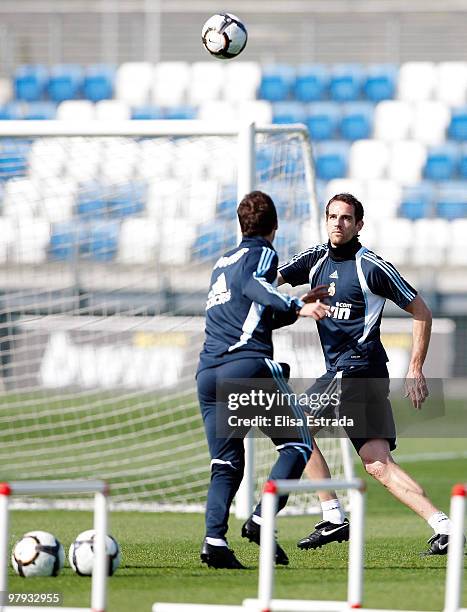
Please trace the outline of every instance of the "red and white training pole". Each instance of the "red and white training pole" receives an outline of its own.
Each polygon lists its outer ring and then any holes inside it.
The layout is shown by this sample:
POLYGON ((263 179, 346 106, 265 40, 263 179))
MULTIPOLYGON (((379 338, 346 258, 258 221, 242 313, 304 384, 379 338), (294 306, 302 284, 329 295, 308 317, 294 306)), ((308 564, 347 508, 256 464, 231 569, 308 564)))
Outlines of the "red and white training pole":
POLYGON ((462 579, 464 560, 464 532, 467 486, 466 484, 457 484, 452 488, 450 509, 451 531, 449 538, 445 594, 445 599, 444 612, 456 612, 461 609, 462 585, 462 579))

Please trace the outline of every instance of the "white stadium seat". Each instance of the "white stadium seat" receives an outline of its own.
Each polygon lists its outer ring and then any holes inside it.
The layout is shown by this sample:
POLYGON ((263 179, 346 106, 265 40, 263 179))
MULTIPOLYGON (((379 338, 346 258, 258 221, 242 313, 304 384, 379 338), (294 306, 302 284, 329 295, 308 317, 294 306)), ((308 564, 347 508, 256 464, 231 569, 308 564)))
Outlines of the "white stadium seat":
POLYGON ((69 121, 72 122, 81 122, 90 121, 95 119, 95 108, 93 103, 87 100, 67 100, 60 103, 57 108, 57 120, 69 121))
POLYGON ((431 100, 417 103, 414 106, 414 118, 411 133, 413 139, 428 145, 435 145, 442 144, 446 138, 446 131, 450 121, 450 111, 445 102, 431 100))
POLYGON ((66 150, 67 145, 65 139, 55 138, 45 138, 43 139, 36 139, 33 143, 30 150, 28 158, 28 174, 32 179, 37 178, 37 179, 53 177, 57 177, 61 175, 65 164, 66 150))
POLYGON ((465 247, 465 241, 467 234, 467 219, 456 219, 451 222, 449 226, 450 240, 447 252, 447 263, 451 265, 460 266, 467 266, 467 250, 465 247))
POLYGON ((386 143, 376 140, 360 140, 353 143, 350 148, 349 165, 349 177, 364 180, 384 178, 389 160, 389 151, 386 143))
POLYGON ((111 138, 103 142, 101 153, 101 162, 100 173, 103 179, 110 182, 124 182, 133 177, 135 173, 135 167, 139 157, 139 144, 132 139, 122 138, 111 138))
POLYGON ((40 198, 38 202, 38 216, 45 218, 51 223, 63 222, 72 218, 77 192, 77 185, 75 181, 68 179, 54 177, 50 177, 41 182, 39 186, 40 190, 40 198))
POLYGON ((39 183, 27 178, 18 178, 7 181, 5 185, 3 201, 3 215, 16 219, 26 219, 31 218, 37 213, 40 194, 39 183))
POLYGON ((161 236, 160 256, 159 261, 163 264, 182 265, 188 263, 190 258, 191 248, 194 241, 196 231, 194 226, 187 223, 185 218, 167 218, 163 220, 161 227, 162 231, 161 236))
POLYGON ((365 205, 366 197, 366 185, 364 181, 355 179, 331 179, 326 185, 325 198, 327 203, 334 195, 342 193, 351 193, 365 205))
POLYGON ((387 141, 403 140, 407 138, 413 119, 413 110, 411 105, 407 102, 395 100, 385 100, 376 105, 374 117, 374 138, 387 141))
POLYGON ((8 259, 10 254, 11 248, 14 243, 14 229, 16 224, 11 219, 6 217, 0 216, 0 262, 5 263, 8 259))
POLYGON ((254 100, 261 80, 261 69, 259 64, 255 62, 236 62, 227 63, 223 85, 223 95, 226 100, 235 101, 254 100))
POLYGON ((65 176, 78 182, 87 182, 95 178, 99 173, 103 143, 102 139, 96 138, 88 139, 84 138, 74 138, 71 142, 67 144, 67 154, 65 164, 65 176))
POLYGON ((181 193, 179 180, 174 179, 168 179, 164 180, 154 180, 149 183, 148 195, 146 207, 149 216, 162 220, 168 218, 177 218, 180 214, 180 205, 181 193))
POLYGON ((116 121, 129 120, 131 117, 131 112, 130 108, 126 102, 119 100, 101 100, 95 104, 95 116, 97 120, 104 121, 116 121))
POLYGON ((222 63, 210 61, 211 62, 196 62, 192 64, 189 87, 189 101, 196 105, 208 100, 215 100, 220 98, 224 79, 225 66, 222 63))
POLYGON ((0 78, 0 105, 3 105, 9 102, 13 97, 13 88, 11 79, 7 78, 0 78))
POLYGON ((238 118, 238 114, 237 105, 231 102, 224 100, 213 100, 209 101, 206 101, 200 104, 198 115, 198 119, 206 121, 216 122, 220 124, 236 122, 238 118))
POLYGON ((150 219, 149 218, 129 218, 124 220, 121 227, 119 238, 118 262, 125 264, 139 264, 150 263, 156 260, 156 250, 159 239, 160 230, 159 225, 155 219, 150 219))
POLYGON ((177 62, 161 62, 155 65, 151 87, 151 101, 155 104, 162 106, 175 106, 183 104, 186 101, 187 91, 190 79, 190 65, 186 62, 177 62))
POLYGON ((428 100, 433 98, 437 80, 437 72, 436 65, 432 62, 408 62, 402 64, 399 70, 398 89, 397 97, 401 100, 412 102, 428 100))
POLYGON ((450 225, 448 221, 444 219, 420 219, 414 222, 414 228, 413 245, 411 255, 412 264, 419 266, 427 265, 438 266, 442 265, 444 262, 446 250, 451 241, 450 230, 450 225))
POLYGON ((425 164, 427 155, 426 146, 419 142, 411 140, 405 140, 392 143, 390 150, 390 159, 388 169, 388 177, 404 185, 413 185, 421 181, 423 168, 425 164))
POLYGON ((239 121, 243 123, 248 122, 254 122, 259 125, 266 124, 271 124, 273 116, 273 111, 271 103, 265 100, 252 100, 240 103, 238 114, 239 121))
POLYGON ((467 103, 467 61, 457 62, 442 62, 438 65, 437 70, 436 95, 437 99, 452 107, 455 106, 461 106, 467 103))
POLYGON ((397 218, 392 219, 383 219, 378 222, 375 219, 375 225, 377 222, 377 229, 378 239, 374 251, 384 259, 396 265, 400 265, 408 263, 410 249, 413 239, 413 222, 407 219, 397 218))
POLYGON ((366 199, 364 203, 365 216, 372 219, 392 218, 396 217, 398 206, 399 208, 401 197, 401 187, 397 182, 389 179, 376 179, 367 182, 366 191, 366 199))
POLYGON ((148 103, 150 91, 154 76, 154 68, 152 64, 148 62, 128 62, 120 65, 117 71, 115 85, 115 98, 123 101, 132 106, 140 106, 148 103))
POLYGON ((159 138, 155 139, 145 139, 139 143, 139 148, 138 159, 136 169, 137 176, 144 179, 153 180, 169 178, 172 172, 175 145, 174 142, 167 138, 159 138))
POLYGON ((35 218, 24 218, 18 225, 12 251, 13 260, 18 263, 33 264, 45 262, 47 258, 47 250, 50 239, 50 224, 47 219, 35 218))
POLYGON ((210 221, 214 221, 215 216, 218 192, 218 185, 216 181, 211 180, 209 181, 208 180, 193 182, 191 185, 188 198, 184 200, 184 212, 187 222, 197 224, 204 223, 210 221))

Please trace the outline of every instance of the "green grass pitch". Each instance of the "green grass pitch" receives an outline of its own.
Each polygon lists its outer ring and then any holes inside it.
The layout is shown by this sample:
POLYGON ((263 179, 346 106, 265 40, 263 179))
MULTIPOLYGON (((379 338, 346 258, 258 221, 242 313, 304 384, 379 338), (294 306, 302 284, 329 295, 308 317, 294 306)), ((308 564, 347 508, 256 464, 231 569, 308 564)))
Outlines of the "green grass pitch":
MULTIPOLYGON (((239 558, 252 569, 245 571, 211 570, 200 564, 198 555, 203 532, 203 516, 196 514, 158 514, 113 512, 111 518, 111 532, 120 542, 122 549, 122 564, 116 575, 109 579, 109 612, 149 611, 155 601, 239 604, 245 597, 256 597, 258 558, 258 548, 239 537, 240 522, 232 518, 230 524, 229 541, 239 558)), ((381 487, 366 477, 368 484, 364 606, 398 609, 442 610, 443 604, 446 557, 419 557, 431 532, 425 523, 396 501, 381 487)), ((278 520, 279 540, 290 555, 290 566, 277 568, 275 596, 286 598, 340 599, 346 596, 347 544, 332 544, 318 551, 298 551, 295 542, 312 528, 316 517, 283 517, 278 520)), ((46 511, 13 511, 11 518, 10 531, 11 543, 29 529, 43 529, 53 532, 67 548, 78 532, 92 527, 92 515, 86 512, 46 511)), ((414 462, 407 465, 408 470, 421 482, 437 505, 448 510, 450 488, 454 482, 467 480, 466 459, 451 460, 414 462)), ((9 592, 62 592, 66 606, 89 606, 90 579, 75 576, 67 564, 58 578, 21 580, 10 569, 9 592)), ((411 444, 406 440, 401 442, 401 451, 404 455, 415 446, 417 452, 434 450, 419 440, 411 444)), ((443 446, 437 440, 439 450, 466 450, 465 440, 452 440, 443 446)), ((464 580, 463 603, 467 605, 467 585, 464 580)))

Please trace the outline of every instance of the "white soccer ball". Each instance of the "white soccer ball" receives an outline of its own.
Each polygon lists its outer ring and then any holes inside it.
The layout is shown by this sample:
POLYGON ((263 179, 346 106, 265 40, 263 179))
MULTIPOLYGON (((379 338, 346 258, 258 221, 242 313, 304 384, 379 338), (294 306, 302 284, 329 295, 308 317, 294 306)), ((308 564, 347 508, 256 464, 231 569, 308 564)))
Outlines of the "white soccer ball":
POLYGON ((64 565, 64 560, 65 556, 63 547, 53 534, 43 531, 32 531, 25 534, 14 546, 12 552, 11 559, 13 567, 16 573, 23 577, 50 576, 57 576, 64 565))
MULTIPOLYGON (((80 533, 70 547, 68 556, 70 565, 75 572, 81 576, 91 576, 94 562, 94 546, 95 530, 91 529, 80 533)), ((106 548, 108 563, 108 575, 112 575, 116 571, 120 564, 121 556, 119 544, 111 535, 106 535, 106 548)))
POLYGON ((214 15, 207 20, 202 29, 202 41, 205 48, 210 54, 219 59, 230 59, 236 57, 242 52, 246 45, 248 37, 246 27, 235 15, 228 13, 214 15))

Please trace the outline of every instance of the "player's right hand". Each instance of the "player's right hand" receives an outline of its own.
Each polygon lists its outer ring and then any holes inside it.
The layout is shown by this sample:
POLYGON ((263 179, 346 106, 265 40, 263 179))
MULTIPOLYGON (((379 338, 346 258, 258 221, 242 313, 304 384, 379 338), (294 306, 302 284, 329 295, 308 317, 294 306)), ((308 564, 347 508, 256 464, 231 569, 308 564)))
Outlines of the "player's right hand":
POLYGON ((326 316, 326 313, 330 310, 329 306, 320 302, 314 302, 312 303, 307 303, 303 306, 299 312, 299 316, 304 317, 309 317, 313 318, 318 321, 322 319, 326 316))
POLYGON ((324 284, 317 286, 313 288, 301 297, 301 300, 306 303, 310 303, 325 299, 329 297, 328 289, 328 285, 324 284))

